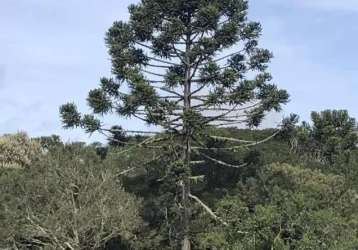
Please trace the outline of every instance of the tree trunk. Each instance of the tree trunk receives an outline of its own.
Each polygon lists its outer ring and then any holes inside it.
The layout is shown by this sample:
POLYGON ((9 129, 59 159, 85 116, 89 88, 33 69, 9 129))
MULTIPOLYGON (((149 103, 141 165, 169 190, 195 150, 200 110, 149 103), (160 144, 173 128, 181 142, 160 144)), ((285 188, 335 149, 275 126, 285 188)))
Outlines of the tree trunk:
MULTIPOLYGON (((184 166, 184 172, 185 170, 184 178, 182 182, 183 188, 182 196, 183 214, 183 235, 182 250, 191 250, 190 233, 190 218, 191 216, 189 195, 190 193, 190 181, 191 171, 190 167, 191 155, 191 131, 192 129, 189 122, 186 120, 184 120, 183 128, 184 130, 184 166)), ((189 55, 191 45, 190 42, 191 35, 188 33, 186 43, 186 66, 184 88, 184 113, 188 113, 191 109, 191 95, 190 97, 191 89, 191 81, 190 83, 191 69, 189 55)))
POLYGON ((190 164, 191 158, 191 145, 190 128, 187 126, 185 138, 185 143, 186 145, 184 151, 185 149, 184 155, 185 159, 184 160, 184 169, 185 173, 184 175, 184 179, 182 182, 182 194, 183 216, 183 237, 182 250, 189 250, 191 249, 190 238, 190 218, 191 216, 189 195, 190 193, 190 178, 189 178, 191 174, 190 164))
POLYGON ((184 182, 183 187, 183 198, 182 196, 183 204, 183 231, 183 235, 182 250, 189 250, 191 249, 190 236, 190 213, 189 194, 189 190, 190 186, 188 182, 185 184, 184 182))
POLYGON ((191 172, 190 166, 191 154, 191 140, 190 135, 186 135, 185 159, 184 164, 184 169, 185 173, 184 175, 184 179, 182 182, 182 194, 183 216, 183 237, 182 250, 189 250, 191 249, 190 238, 190 218, 191 216, 189 195, 190 193, 190 177, 189 179, 191 172))
POLYGON ((191 249, 191 245, 190 240, 188 236, 184 236, 184 238, 182 246, 182 250, 189 250, 191 249))

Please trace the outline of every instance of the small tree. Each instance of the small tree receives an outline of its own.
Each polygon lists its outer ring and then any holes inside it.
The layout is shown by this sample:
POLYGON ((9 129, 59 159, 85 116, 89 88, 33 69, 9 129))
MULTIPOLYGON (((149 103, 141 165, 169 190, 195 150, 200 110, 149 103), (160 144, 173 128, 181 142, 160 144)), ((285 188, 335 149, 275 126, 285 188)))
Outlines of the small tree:
POLYGON ((351 150, 355 149, 358 143, 358 137, 355 131, 357 127, 356 119, 350 117, 347 110, 326 110, 321 112, 312 112, 311 116, 313 123, 312 131, 312 135, 313 139, 319 143, 323 151, 323 155, 327 158, 329 162, 333 162, 335 157, 336 156, 347 152, 351 150))
POLYGON ((294 132, 294 137, 296 141, 296 147, 303 153, 312 155, 318 160, 332 164, 341 156, 344 156, 348 161, 351 151, 357 148, 358 142, 358 136, 356 132, 357 125, 355 119, 349 116, 348 110, 327 110, 320 112, 311 112, 312 125, 304 121, 294 132))
POLYGON ((108 144, 113 147, 120 147, 125 146, 128 141, 128 139, 121 126, 112 126, 112 128, 110 132, 109 131, 110 135, 108 138, 108 144))
MULTIPOLYGON (((106 41, 112 61, 113 78, 102 78, 99 88, 90 91, 87 101, 94 114, 81 115, 73 103, 63 105, 60 109, 62 120, 66 128, 81 127, 90 133, 97 131, 104 133, 113 133, 113 129, 105 127, 95 115, 114 113, 127 118, 136 118, 148 124, 161 127, 164 132, 142 142, 141 146, 159 141, 168 141, 180 151, 175 157, 177 185, 181 190, 177 195, 180 201, 182 250, 190 249, 190 198, 201 202, 198 197, 191 194, 190 188, 192 179, 191 168, 197 161, 193 161, 193 157, 199 157, 204 160, 213 161, 226 167, 240 167, 233 164, 218 161, 206 154, 207 150, 222 150, 207 147, 204 139, 209 137, 205 132, 208 127, 235 126, 241 124, 258 127, 267 112, 274 110, 279 111, 282 105, 288 101, 288 93, 270 83, 272 77, 266 70, 272 55, 269 51, 258 47, 258 39, 261 33, 260 23, 249 21, 247 17, 248 2, 243 0, 143 0, 140 3, 129 7, 130 18, 128 22, 116 21, 106 34, 106 41)), ((236 150, 244 146, 256 145, 257 142, 242 141, 231 138, 215 137, 210 139, 229 141, 240 144, 224 149, 236 150)), ((149 133, 142 131, 125 131, 129 133, 149 133)), ((213 215, 206 205, 202 207, 213 215)))

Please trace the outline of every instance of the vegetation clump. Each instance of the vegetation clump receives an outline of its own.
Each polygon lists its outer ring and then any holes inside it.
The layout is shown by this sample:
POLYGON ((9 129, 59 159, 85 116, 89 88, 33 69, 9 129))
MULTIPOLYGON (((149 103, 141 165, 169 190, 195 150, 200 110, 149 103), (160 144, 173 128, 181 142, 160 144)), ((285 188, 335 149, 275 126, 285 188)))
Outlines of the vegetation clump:
POLYGON ((60 146, 32 164, 31 168, 22 170, 4 171, 0 172, 0 198, 1 202, 0 209, 1 213, 0 220, 2 226, 0 230, 1 246, 3 244, 25 249, 32 246, 42 249, 101 249, 112 240, 118 239, 124 242, 131 240, 135 241, 134 232, 138 229, 141 222, 139 214, 141 204, 140 200, 125 191, 120 180, 121 174, 120 168, 116 167, 109 160, 103 161, 99 158, 93 148, 84 148, 77 145, 60 146))
POLYGON ((26 133, 21 132, 16 134, 10 135, 4 135, 0 137, 0 167, 5 168, 23 168, 30 167, 33 160, 39 157, 42 153, 40 144, 36 141, 29 138, 26 133))

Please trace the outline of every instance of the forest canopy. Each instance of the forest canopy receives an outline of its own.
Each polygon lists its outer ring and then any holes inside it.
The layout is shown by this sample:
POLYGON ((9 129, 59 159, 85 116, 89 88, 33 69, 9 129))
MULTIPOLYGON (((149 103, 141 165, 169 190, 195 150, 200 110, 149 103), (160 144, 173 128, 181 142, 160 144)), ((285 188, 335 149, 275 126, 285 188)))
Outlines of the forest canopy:
MULTIPOLYGON (((105 145, 98 143, 87 145, 82 143, 64 144, 56 136, 31 139, 41 148, 40 157, 35 157, 27 168, 8 168, 6 163, 0 170, 1 217, 0 246, 21 249, 126 249, 175 249, 176 241, 174 231, 177 224, 171 220, 171 214, 176 212, 173 202, 173 186, 161 177, 161 172, 166 170, 167 163, 158 157, 151 148, 141 147, 130 151, 131 145, 105 145)), ((197 178, 191 187, 215 216, 210 215, 200 204, 194 204, 191 236, 193 249, 357 249, 358 219, 358 152, 355 144, 343 151, 334 152, 335 157, 328 160, 320 154, 312 154, 312 150, 325 149, 328 142, 315 139, 311 133, 320 126, 313 121, 307 130, 307 123, 297 124, 290 130, 265 143, 239 152, 211 155, 219 160, 248 162, 242 169, 224 168, 215 162, 196 165, 195 173, 197 178)), ((231 136, 245 140, 258 140, 272 134, 273 130, 255 130, 227 128, 214 131, 217 136, 231 136)), ((356 136, 355 127, 350 132, 334 135, 340 140, 356 136)), ((125 136, 128 143, 139 143, 145 141, 146 137, 125 136)), ((335 131, 350 127, 341 122, 342 128, 337 126, 335 131)), ((328 127, 333 126, 332 119, 325 122, 328 127)), ((33 148, 28 142, 25 147, 33 148)), ((12 138, 25 136, 21 134, 12 138)))

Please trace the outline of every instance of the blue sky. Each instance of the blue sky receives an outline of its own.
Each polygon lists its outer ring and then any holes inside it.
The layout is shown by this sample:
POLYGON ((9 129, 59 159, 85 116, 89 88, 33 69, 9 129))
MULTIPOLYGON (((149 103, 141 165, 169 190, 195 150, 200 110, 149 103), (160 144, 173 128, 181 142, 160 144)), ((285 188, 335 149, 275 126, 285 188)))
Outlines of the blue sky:
MULTIPOLYGON (((127 6, 136 1, 128 0, 61 0, 0 0, 0 134, 15 132, 21 130, 26 131, 32 136, 59 134, 66 140, 85 140, 90 141, 100 139, 96 136, 90 138, 79 130, 62 130, 57 108, 62 104, 69 101, 77 103, 82 111, 87 111, 85 99, 89 90, 97 86, 100 77, 110 75, 110 65, 104 42, 104 33, 111 25, 113 21, 127 18, 127 6)), ((276 83, 281 87, 287 89, 291 95, 291 101, 284 109, 283 113, 270 115, 266 122, 267 126, 277 124, 284 114, 295 113, 307 120, 311 111, 336 108, 349 110, 351 115, 358 118, 358 106, 356 102, 358 95, 358 65, 356 61, 358 57, 358 0, 250 0, 250 18, 262 22, 264 30, 260 45, 273 51, 275 57, 270 67, 276 83)), ((121 120, 117 122, 127 127, 142 129, 146 127, 139 122, 121 120)))

